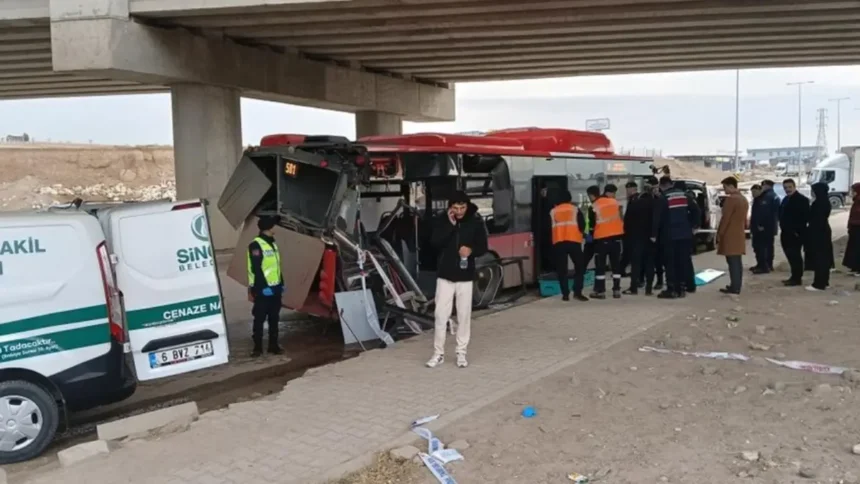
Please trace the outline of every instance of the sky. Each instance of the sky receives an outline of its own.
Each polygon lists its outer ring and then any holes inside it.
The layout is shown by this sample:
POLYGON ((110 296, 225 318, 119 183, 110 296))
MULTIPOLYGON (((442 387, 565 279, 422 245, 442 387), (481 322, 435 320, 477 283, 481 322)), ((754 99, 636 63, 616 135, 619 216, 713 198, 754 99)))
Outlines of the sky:
MULTIPOLYGON (((606 133, 617 148, 643 154, 644 149, 661 150, 663 154, 733 153, 735 136, 735 71, 697 72, 606 76, 457 84, 457 121, 448 123, 404 123, 404 132, 454 132, 530 126, 584 129, 586 119, 610 118, 611 128, 606 133)), ((837 149, 837 105, 828 99, 847 97, 853 98, 842 103, 842 145, 860 144, 860 66, 777 69, 740 71, 739 149, 798 146, 798 87, 785 85, 789 82, 815 81, 803 87, 802 120, 803 145, 814 145, 817 137, 817 108, 828 108, 827 140, 830 151, 837 149)), ((27 133, 38 140, 108 144, 172 144, 170 99, 167 94, 0 101, 0 135, 27 133)), ((351 114, 249 99, 242 99, 243 144, 256 144, 265 134, 280 133, 334 134, 354 138, 355 132, 354 118, 351 114)))

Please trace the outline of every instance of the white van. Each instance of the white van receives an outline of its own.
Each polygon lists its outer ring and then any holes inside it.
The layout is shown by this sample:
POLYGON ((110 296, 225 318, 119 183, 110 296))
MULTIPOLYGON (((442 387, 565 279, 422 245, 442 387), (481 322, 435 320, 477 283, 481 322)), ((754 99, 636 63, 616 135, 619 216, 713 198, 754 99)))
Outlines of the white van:
POLYGON ((134 394, 137 382, 172 376, 227 363, 229 351, 220 285, 209 233, 205 202, 191 201, 119 204, 42 212, 0 213, 0 423, 0 464, 27 460, 40 454, 53 439, 66 413, 120 401, 134 394))

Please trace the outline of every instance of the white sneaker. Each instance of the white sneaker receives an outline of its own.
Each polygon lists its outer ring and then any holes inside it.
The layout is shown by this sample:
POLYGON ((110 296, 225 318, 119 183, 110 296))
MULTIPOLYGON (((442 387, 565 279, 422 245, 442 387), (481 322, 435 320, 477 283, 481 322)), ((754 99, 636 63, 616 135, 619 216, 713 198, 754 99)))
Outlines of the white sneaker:
POLYGON ((438 354, 434 354, 432 358, 431 359, 427 361, 426 366, 429 368, 434 368, 444 363, 444 355, 438 354))
POLYGON ((466 354, 465 353, 461 353, 457 355, 457 367, 460 368, 465 368, 468 366, 468 362, 466 358, 466 354))
POLYGON ((821 292, 821 290, 810 285, 805 287, 806 290, 812 292, 821 292))

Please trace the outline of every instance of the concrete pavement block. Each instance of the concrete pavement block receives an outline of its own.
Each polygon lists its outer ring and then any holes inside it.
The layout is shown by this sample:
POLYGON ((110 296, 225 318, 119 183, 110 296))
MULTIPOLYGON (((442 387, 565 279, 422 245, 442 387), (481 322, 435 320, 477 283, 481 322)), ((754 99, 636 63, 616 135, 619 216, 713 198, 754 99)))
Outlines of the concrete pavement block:
POLYGON ((5 470, 4 471, 1 467, 0 470, 0 484, 7 484, 7 476, 5 470))
POLYGON ((96 426, 99 439, 107 441, 119 440, 129 436, 142 434, 173 425, 177 422, 181 423, 196 419, 200 415, 195 401, 179 405, 103 424, 96 426))
MULTIPOLYGON (((67 467, 99 455, 104 455, 110 452, 107 441, 99 440, 74 446, 59 452, 58 456, 60 463, 63 467, 67 467)), ((4 480, 0 482, 5 482, 5 478, 4 480)))

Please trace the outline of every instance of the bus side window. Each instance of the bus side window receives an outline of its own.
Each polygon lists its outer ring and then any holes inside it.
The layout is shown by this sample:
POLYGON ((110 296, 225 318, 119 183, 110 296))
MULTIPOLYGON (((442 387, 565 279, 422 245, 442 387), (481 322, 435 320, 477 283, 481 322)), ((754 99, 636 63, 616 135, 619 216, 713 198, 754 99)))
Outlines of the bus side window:
POLYGON ((495 234, 504 233, 508 231, 512 224, 513 214, 513 189, 507 163, 503 160, 491 170, 492 184, 493 226, 489 228, 491 233, 495 234))

